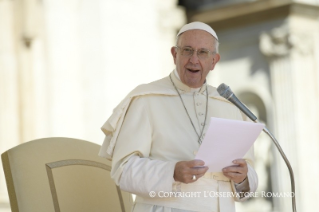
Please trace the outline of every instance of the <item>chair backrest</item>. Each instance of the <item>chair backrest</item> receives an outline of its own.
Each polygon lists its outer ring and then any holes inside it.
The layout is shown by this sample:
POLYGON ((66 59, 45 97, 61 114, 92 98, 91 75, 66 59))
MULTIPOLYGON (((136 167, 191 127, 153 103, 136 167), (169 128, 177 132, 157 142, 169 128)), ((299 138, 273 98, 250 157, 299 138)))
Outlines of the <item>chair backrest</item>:
POLYGON ((87 141, 69 138, 46 138, 28 142, 17 146, 7 151, 2 154, 2 159, 10 201, 11 209, 14 212, 82 212, 130 211, 132 204, 132 198, 130 194, 122 191, 118 188, 110 177, 111 164, 108 160, 98 157, 99 145, 87 141))

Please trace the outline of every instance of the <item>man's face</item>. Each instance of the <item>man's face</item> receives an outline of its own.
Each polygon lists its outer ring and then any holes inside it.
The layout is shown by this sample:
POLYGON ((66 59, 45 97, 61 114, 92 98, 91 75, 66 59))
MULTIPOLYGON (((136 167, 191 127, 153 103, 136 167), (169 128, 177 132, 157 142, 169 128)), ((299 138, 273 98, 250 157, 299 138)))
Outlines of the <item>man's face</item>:
POLYGON ((197 88, 202 86, 210 70, 214 69, 216 63, 219 61, 220 57, 217 53, 213 54, 209 53, 209 55, 206 59, 202 59, 198 58, 197 54, 194 50, 193 56, 189 56, 181 55, 182 49, 180 49, 186 47, 190 47, 195 50, 204 49, 211 50, 209 51, 214 52, 215 48, 215 40, 213 36, 207 32, 202 30, 189 30, 180 35, 177 45, 179 48, 172 47, 171 52, 173 56, 177 71, 179 75, 182 82, 192 88, 197 88))

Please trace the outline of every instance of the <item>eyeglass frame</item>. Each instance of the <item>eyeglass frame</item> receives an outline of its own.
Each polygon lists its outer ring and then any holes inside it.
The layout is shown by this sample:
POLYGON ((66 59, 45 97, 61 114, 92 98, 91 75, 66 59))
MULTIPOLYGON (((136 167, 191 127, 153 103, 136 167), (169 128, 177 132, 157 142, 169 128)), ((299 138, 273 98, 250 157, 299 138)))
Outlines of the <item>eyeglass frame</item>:
POLYGON ((183 55, 181 51, 181 55, 183 56, 185 56, 189 57, 193 56, 194 52, 197 52, 197 54, 196 54, 199 59, 206 59, 209 57, 205 58, 201 58, 198 54, 198 50, 203 50, 208 51, 208 56, 209 54, 213 55, 217 53, 214 51, 212 51, 208 49, 203 48, 197 49, 195 51, 195 49, 191 47, 187 47, 186 45, 186 47, 174 46, 176 49, 180 49, 183 50, 183 48, 188 48, 192 49, 192 53, 191 54, 187 56, 188 55, 183 55))

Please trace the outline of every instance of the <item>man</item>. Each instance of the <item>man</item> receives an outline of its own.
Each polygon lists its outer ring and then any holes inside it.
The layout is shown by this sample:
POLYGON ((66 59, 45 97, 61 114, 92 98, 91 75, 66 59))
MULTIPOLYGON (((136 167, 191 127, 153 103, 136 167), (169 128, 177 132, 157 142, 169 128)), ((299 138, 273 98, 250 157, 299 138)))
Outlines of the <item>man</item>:
POLYGON ((176 68, 169 76, 146 85, 140 85, 129 94, 115 109, 113 114, 104 125, 101 130, 107 135, 99 155, 112 159, 112 167, 111 176, 121 189, 137 195, 133 211, 143 212, 158 211, 170 211, 174 212, 189 211, 198 211, 231 212, 235 211, 234 201, 244 201, 247 197, 237 195, 241 192, 254 192, 257 187, 257 175, 253 168, 253 149, 250 149, 243 159, 236 159, 233 163, 239 166, 225 167, 222 173, 207 173, 208 168, 202 160, 193 160, 199 148, 209 124, 210 117, 215 117, 240 120, 246 120, 245 116, 233 105, 218 95, 216 88, 206 85, 206 77, 220 59, 218 52, 218 38, 212 27, 200 22, 193 22, 182 27, 177 36, 177 43, 171 50, 176 68))

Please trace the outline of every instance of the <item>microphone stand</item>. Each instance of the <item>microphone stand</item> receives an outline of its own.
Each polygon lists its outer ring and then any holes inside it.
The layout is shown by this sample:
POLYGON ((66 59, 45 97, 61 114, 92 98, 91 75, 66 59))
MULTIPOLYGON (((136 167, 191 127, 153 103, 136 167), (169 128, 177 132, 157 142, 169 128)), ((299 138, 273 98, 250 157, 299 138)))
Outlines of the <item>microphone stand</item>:
MULTIPOLYGON (((222 84, 218 86, 217 90, 220 95, 232 103, 240 110, 245 114, 253 121, 257 124, 257 118, 247 107, 247 106, 242 103, 234 94, 231 90, 230 87, 223 83, 222 84)), ((290 177, 291 183, 291 189, 293 194, 292 199, 292 204, 293 212, 296 212, 295 188, 295 184, 293 171, 291 165, 281 147, 276 139, 269 130, 265 127, 264 127, 263 131, 270 137, 276 146, 281 155, 285 162, 289 170, 290 177)))
MULTIPOLYGON (((293 196, 292 197, 292 206, 293 212, 294 212, 298 211, 296 209, 295 190, 295 184, 293 170, 286 156, 278 142, 272 133, 265 127, 264 127, 263 131, 270 137, 280 153, 286 164, 289 170, 290 177, 291 183, 291 188, 293 196)), ((257 123, 256 119, 254 122, 257 123)))

